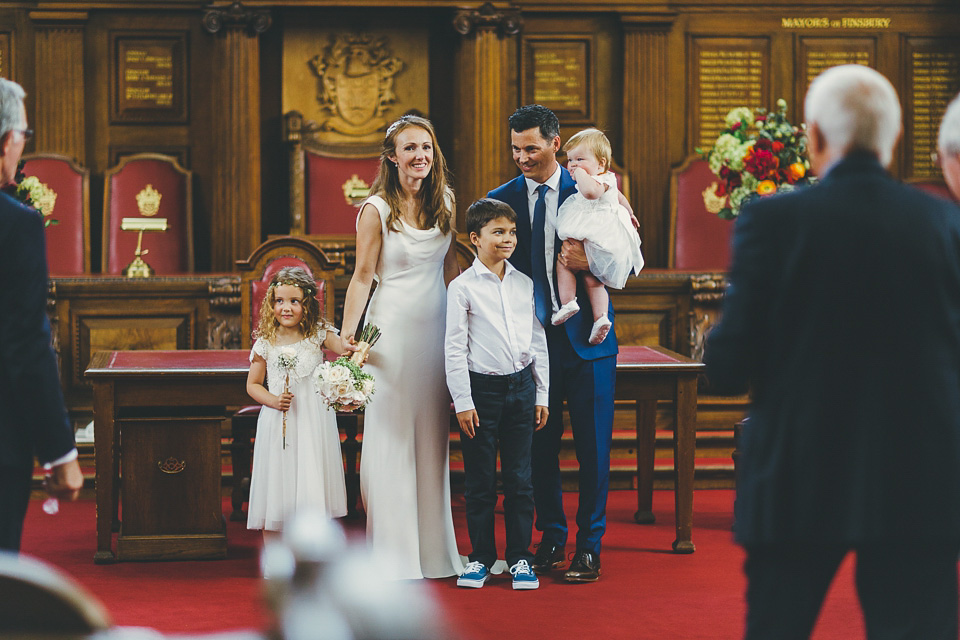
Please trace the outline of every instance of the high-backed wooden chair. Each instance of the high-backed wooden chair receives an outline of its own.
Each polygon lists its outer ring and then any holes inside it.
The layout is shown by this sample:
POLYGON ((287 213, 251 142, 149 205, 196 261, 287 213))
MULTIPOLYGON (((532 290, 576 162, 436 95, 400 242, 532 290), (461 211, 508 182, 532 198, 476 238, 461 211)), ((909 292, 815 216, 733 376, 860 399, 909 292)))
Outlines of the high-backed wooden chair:
POLYGON ((733 221, 721 219, 716 215, 707 211, 703 199, 703 192, 719 179, 709 169, 708 162, 697 156, 690 156, 682 164, 671 171, 670 184, 670 236, 668 266, 679 270, 724 271, 728 269, 730 260, 733 221))
POLYGON ((121 219, 143 217, 167 219, 168 227, 165 232, 144 232, 142 246, 150 252, 144 260, 159 274, 192 272, 194 268, 192 204, 192 172, 180 166, 175 157, 151 153, 143 153, 125 157, 118 165, 106 171, 104 194, 102 273, 119 274, 133 260, 137 244, 137 231, 121 231, 121 219))
POLYGON ((335 146, 318 142, 315 137, 316 125, 304 119, 299 112, 291 111, 284 115, 284 142, 289 151, 290 235, 307 235, 322 248, 331 250, 328 256, 346 266, 343 255, 350 252, 355 244, 357 207, 368 196, 379 167, 379 146, 335 146))
POLYGON ((80 166, 69 157, 57 154, 37 153, 24 156, 23 175, 36 177, 45 187, 45 215, 58 222, 46 227, 47 259, 49 273, 55 275, 77 275, 91 272, 89 189, 89 170, 80 166))
MULTIPOLYGON (((259 311, 273 276, 284 267, 302 267, 312 275, 317 285, 317 297, 325 318, 332 322, 334 307, 334 272, 335 266, 319 248, 303 237, 284 236, 268 240, 255 249, 249 258, 237 261, 241 282, 241 314, 243 331, 241 342, 244 349, 251 349, 253 341, 253 332, 259 320, 259 311)), ((232 507, 231 520, 245 520, 242 507, 248 493, 251 464, 251 438, 255 431, 261 405, 252 405, 240 409, 231 419, 232 438, 231 451, 233 474, 232 507)))
POLYGON ((101 634, 108 635, 113 625, 105 609, 99 601, 81 585, 62 572, 40 560, 24 555, 5 551, 0 553, 0 636, 24 638, 73 638, 90 637, 101 634))

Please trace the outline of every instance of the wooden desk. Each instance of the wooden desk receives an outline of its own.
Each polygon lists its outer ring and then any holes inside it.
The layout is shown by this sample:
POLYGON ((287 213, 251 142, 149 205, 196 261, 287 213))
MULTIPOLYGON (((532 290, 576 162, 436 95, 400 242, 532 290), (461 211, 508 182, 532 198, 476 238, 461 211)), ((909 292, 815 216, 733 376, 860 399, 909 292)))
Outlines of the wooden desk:
MULTIPOLYGON (((102 351, 95 353, 85 374, 93 382, 96 462, 97 536, 96 563, 109 563, 119 559, 112 549, 112 533, 117 523, 120 494, 118 481, 120 456, 121 424, 127 421, 143 423, 156 416, 185 418, 182 423, 189 424, 189 417, 201 416, 218 421, 216 436, 212 441, 205 439, 197 451, 188 451, 187 469, 194 471, 198 466, 215 470, 196 490, 196 496, 187 502, 195 502, 209 495, 215 496, 216 514, 205 513, 204 517, 222 519, 222 506, 220 498, 220 452, 219 421, 228 416, 227 408, 249 404, 245 383, 249 367, 248 352, 243 350, 182 350, 178 351, 102 351)), ((205 524, 205 533, 152 536, 135 541, 139 548, 131 557, 174 558, 225 557, 226 541, 224 527, 211 533, 205 524)), ((125 484, 130 474, 124 470, 125 484)), ((197 508, 194 503, 183 509, 197 508)))
MULTIPOLYGON (((86 373, 94 383, 94 401, 97 486, 97 562, 114 562, 111 535, 118 513, 117 466, 118 418, 144 407, 168 408, 183 415, 202 408, 208 416, 211 410, 225 412, 225 407, 250 404, 244 386, 249 365, 247 350, 200 350, 195 351, 97 352, 86 373)), ((657 400, 673 401, 676 408, 676 427, 674 433, 674 459, 676 536, 673 547, 677 553, 692 553, 695 548, 691 538, 692 522, 697 389, 696 380, 703 364, 661 347, 621 346, 617 363, 616 398, 637 402, 638 471, 638 509, 634 519, 639 523, 653 523, 652 503, 655 425, 657 400)), ((355 465, 347 465, 348 487, 356 473, 355 465)))
POLYGON ((697 390, 697 375, 705 368, 702 363, 661 347, 635 346, 620 346, 617 362, 615 397, 620 400, 636 400, 638 510, 635 514, 636 523, 654 523, 652 504, 656 412, 658 399, 673 401, 676 409, 674 436, 674 462, 676 537, 672 548, 678 553, 692 553, 695 549, 692 539, 692 526, 697 390))

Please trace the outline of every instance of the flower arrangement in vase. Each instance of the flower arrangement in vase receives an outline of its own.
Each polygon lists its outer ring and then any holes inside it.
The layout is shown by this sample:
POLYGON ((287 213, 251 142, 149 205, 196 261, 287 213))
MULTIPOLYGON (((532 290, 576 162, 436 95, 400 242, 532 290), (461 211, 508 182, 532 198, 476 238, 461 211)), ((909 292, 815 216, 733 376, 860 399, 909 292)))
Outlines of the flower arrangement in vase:
POLYGON ((725 219, 735 218, 744 204, 754 198, 792 190, 815 180, 809 173, 804 126, 793 126, 786 117, 786 100, 778 99, 776 111, 739 107, 730 111, 725 118, 725 126, 711 150, 704 151, 696 149, 709 164, 710 169, 720 180, 711 184, 702 194, 707 210, 725 219))

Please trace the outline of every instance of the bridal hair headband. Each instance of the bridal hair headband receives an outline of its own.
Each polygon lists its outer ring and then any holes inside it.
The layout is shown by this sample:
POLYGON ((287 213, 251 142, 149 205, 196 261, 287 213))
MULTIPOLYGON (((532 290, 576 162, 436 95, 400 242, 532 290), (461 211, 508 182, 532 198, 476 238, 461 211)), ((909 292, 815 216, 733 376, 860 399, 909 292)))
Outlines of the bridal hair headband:
POLYGON ((401 124, 406 124, 411 122, 414 116, 407 115, 403 115, 395 121, 387 128, 386 132, 385 137, 389 137, 401 124))
POLYGON ((292 286, 301 289, 306 296, 316 296, 316 289, 315 285, 306 285, 302 283, 291 280, 277 280, 270 283, 270 288, 274 288, 281 285, 292 286))

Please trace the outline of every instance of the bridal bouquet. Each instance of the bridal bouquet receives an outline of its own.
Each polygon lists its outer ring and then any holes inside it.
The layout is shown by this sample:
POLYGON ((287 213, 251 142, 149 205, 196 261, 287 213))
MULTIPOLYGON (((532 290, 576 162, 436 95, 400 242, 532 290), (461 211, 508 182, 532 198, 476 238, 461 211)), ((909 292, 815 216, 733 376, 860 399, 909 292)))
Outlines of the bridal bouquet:
POLYGON ((342 356, 331 362, 327 361, 320 364, 314 372, 315 390, 331 408, 338 411, 344 409, 351 410, 364 408, 375 391, 375 383, 372 375, 362 370, 362 365, 370 349, 380 337, 379 329, 374 325, 367 324, 363 329, 357 342, 358 350, 349 357, 342 356))
POLYGON ((728 113, 725 119, 726 128, 719 136, 712 149, 705 152, 696 149, 709 163, 710 170, 721 180, 712 184, 702 193, 706 209, 724 219, 731 219, 737 216, 743 204, 754 198, 794 189, 798 185, 812 182, 806 155, 806 141, 804 128, 791 125, 786 116, 786 102, 781 98, 777 103, 777 111, 768 112, 764 109, 735 108, 728 113))

